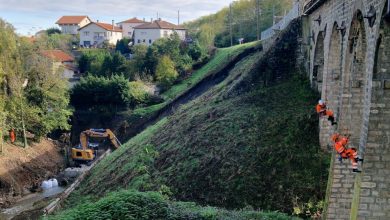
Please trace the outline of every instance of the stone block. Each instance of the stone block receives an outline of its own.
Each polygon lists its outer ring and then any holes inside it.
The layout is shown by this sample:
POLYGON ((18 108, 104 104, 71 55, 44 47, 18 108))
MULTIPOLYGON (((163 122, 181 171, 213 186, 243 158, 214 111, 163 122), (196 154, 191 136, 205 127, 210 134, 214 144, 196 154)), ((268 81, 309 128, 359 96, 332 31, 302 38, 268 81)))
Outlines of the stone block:
POLYGON ((369 204, 369 210, 371 211, 375 211, 373 213, 377 212, 378 211, 382 211, 382 207, 380 205, 374 204, 369 204))
POLYGON ((387 89, 385 90, 390 89, 390 80, 384 80, 384 89, 387 89))
POLYGON ((366 217, 370 216, 371 212, 370 211, 366 211, 360 210, 358 212, 358 216, 366 217))
POLYGON ((375 199, 371 197, 361 197, 360 200, 361 203, 368 203, 373 204, 375 201, 375 199))
POLYGON ((374 182, 362 182, 361 185, 362 188, 375 188, 376 187, 376 183, 374 182))
POLYGON ((370 196, 371 192, 371 190, 366 188, 362 188, 360 191, 360 196, 370 196))
POLYGON ((368 206, 368 204, 362 204, 362 202, 359 206, 359 210, 367 210, 368 206))
POLYGON ((382 204, 387 203, 387 199, 385 198, 376 198, 375 202, 378 204, 382 204))

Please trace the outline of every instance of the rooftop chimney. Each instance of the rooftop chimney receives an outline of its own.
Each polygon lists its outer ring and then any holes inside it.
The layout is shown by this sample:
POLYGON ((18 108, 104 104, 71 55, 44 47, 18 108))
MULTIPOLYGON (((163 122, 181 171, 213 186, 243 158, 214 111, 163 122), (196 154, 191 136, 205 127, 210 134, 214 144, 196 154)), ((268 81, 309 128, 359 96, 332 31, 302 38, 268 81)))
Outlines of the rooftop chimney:
POLYGON ((98 23, 99 23, 99 20, 95 21, 98 23))
POLYGON ((114 30, 114 20, 112 20, 112 30, 114 30))
POLYGON ((159 21, 161 21, 161 18, 158 18, 159 21))

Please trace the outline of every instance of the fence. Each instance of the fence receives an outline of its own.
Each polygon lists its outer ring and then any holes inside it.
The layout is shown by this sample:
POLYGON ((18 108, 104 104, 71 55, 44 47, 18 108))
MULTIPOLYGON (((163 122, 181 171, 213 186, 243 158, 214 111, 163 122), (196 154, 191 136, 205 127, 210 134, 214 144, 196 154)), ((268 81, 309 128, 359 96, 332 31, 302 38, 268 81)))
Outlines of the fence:
POLYGON ((295 3, 290 11, 278 22, 277 23, 261 33, 261 40, 264 40, 270 38, 279 31, 280 31, 286 28, 291 21, 296 18, 299 17, 299 11, 300 5, 297 1, 297 3, 295 3))

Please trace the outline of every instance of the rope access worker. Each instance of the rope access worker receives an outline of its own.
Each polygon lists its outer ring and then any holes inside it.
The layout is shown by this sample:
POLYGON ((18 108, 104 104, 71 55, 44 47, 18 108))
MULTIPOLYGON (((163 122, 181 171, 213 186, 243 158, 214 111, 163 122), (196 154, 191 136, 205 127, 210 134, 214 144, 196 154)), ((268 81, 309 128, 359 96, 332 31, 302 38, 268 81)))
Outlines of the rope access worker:
POLYGON ((16 139, 16 137, 14 129, 13 128, 9 130, 9 137, 12 144, 14 144, 14 143, 16 139))
POLYGON ((327 109, 326 103, 322 100, 320 99, 316 107, 316 110, 320 117, 328 116, 328 119, 331 123, 331 125, 336 125, 337 123, 335 120, 334 116, 333 111, 327 109))
POLYGON ((333 135, 332 136, 332 140, 334 143, 334 148, 339 155, 339 161, 342 162, 342 159, 347 159, 349 158, 352 164, 353 173, 354 172, 361 172, 358 168, 358 161, 363 161, 363 159, 359 158, 358 155, 356 148, 347 148, 348 143, 349 141, 349 137, 347 136, 341 136, 341 135, 337 133, 333 135))

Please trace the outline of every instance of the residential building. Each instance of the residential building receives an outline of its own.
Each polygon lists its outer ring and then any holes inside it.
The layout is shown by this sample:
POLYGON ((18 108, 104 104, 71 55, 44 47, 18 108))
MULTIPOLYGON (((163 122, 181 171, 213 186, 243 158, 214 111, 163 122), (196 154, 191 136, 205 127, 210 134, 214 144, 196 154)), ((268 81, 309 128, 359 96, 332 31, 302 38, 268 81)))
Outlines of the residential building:
POLYGON ((134 28, 138 26, 147 23, 143 20, 140 20, 135 17, 118 23, 117 24, 122 30, 123 37, 126 38, 132 39, 133 38, 134 28))
POLYGON ((186 29, 180 26, 179 26, 160 19, 152 22, 141 25, 138 26, 134 28, 134 44, 143 44, 150 45, 156 40, 161 38, 165 38, 170 36, 175 32, 179 35, 180 39, 184 41, 186 37, 186 29))
POLYGON ((78 82, 80 78, 79 76, 79 72, 74 59, 72 56, 66 53, 61 50, 45 50, 41 52, 42 56, 49 58, 52 62, 52 69, 53 73, 57 71, 63 71, 63 72, 62 76, 70 82, 70 84, 71 88, 74 84, 78 82))
POLYGON ((112 24, 102 23, 96 22, 92 22, 85 26, 79 29, 80 35, 80 46, 89 48, 90 47, 101 47, 105 41, 106 42, 112 45, 116 45, 117 41, 122 39, 123 38, 122 33, 122 29, 119 27, 114 25, 114 21, 112 21, 112 24))
POLYGON ((87 25, 91 22, 91 19, 87 16, 63 16, 55 23, 59 25, 63 34, 70 34, 74 35, 78 34, 78 29, 79 29, 87 25))

